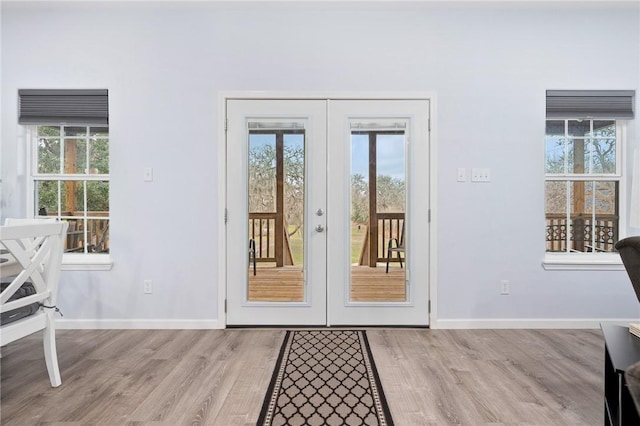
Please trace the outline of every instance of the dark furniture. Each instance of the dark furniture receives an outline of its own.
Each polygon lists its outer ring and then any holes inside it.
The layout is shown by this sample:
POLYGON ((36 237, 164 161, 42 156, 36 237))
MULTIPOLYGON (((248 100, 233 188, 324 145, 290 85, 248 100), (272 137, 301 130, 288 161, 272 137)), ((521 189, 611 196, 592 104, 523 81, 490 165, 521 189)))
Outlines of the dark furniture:
POLYGON ((625 238, 615 243, 615 248, 619 253, 639 301, 640 301, 640 236, 635 236, 631 237, 625 238))
POLYGON ((255 277, 256 273, 256 249, 255 240, 253 239, 249 239, 249 260, 250 264, 253 268, 253 274, 255 277))
MULTIPOLYGON (((640 236, 633 236, 622 239, 615 244, 615 248, 619 253, 638 299, 640 302, 640 236)), ((626 380, 629 392, 636 405, 636 409, 640 411, 640 360, 636 364, 629 369, 627 369, 626 380)))
POLYGON ((390 272, 389 271, 389 265, 391 260, 392 254, 394 251, 397 255, 399 263, 401 268, 403 267, 401 253, 404 254, 405 252, 404 237, 404 222, 403 220, 400 239, 399 241, 397 238, 391 238, 388 242, 387 252, 386 267, 386 273, 390 272), (395 247, 392 245, 395 241, 395 247))
POLYGON ((640 360, 640 339, 629 332, 628 327, 608 324, 600 324, 605 342, 605 369, 604 374, 605 378, 604 389, 604 424, 616 426, 631 425, 640 425, 640 417, 626 383, 625 374, 626 370, 640 360))

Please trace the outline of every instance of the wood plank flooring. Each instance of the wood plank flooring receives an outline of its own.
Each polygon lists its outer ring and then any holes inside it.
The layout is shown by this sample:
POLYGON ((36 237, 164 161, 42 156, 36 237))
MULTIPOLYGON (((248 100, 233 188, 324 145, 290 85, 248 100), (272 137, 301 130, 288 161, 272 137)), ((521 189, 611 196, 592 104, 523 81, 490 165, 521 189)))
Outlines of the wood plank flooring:
MULTIPOLYGON (((376 268, 371 268, 367 266, 351 266, 351 281, 350 296, 352 301, 365 302, 402 302, 406 301, 405 282, 405 270, 397 266, 391 266, 388 273, 385 272, 385 264, 381 264, 376 268)), ((258 266, 256 276, 249 270, 249 301, 289 302, 300 302, 304 300, 304 275, 302 270, 299 266, 272 267, 258 266)))
MULTIPOLYGON (((47 376, 40 336, 35 335, 2 347, 0 394, 0 424, 5 425, 252 425, 256 422, 284 334, 280 329, 230 329, 218 330, 59 330, 57 334, 59 360, 63 384, 58 388, 51 388, 47 376)), ((396 425, 415 425, 480 424, 599 425, 603 420, 603 383, 604 343, 599 330, 467 330, 393 329, 374 328, 367 331, 385 393, 396 425)))

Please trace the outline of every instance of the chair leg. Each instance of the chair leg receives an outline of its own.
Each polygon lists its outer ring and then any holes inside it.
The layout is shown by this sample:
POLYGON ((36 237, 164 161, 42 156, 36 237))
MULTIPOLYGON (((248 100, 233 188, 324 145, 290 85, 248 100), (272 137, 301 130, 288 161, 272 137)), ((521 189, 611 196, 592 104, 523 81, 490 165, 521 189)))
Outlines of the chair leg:
POLYGON ((256 257, 255 240, 251 239, 249 241, 249 257, 250 267, 253 266, 253 274, 255 277, 256 273, 256 257))
POLYGON ((401 269, 402 267, 403 269, 403 264, 401 254, 399 250, 397 253, 397 254, 401 269))
POLYGON ((390 272, 389 271, 389 266, 391 258, 391 242, 389 242, 388 247, 387 253, 386 268, 386 273, 390 272))
POLYGON ((52 387, 57 387, 61 385, 61 378, 59 370, 56 347, 55 334, 55 326, 53 323, 53 318, 48 318, 48 324, 44 331, 43 341, 45 360, 50 380, 52 387))

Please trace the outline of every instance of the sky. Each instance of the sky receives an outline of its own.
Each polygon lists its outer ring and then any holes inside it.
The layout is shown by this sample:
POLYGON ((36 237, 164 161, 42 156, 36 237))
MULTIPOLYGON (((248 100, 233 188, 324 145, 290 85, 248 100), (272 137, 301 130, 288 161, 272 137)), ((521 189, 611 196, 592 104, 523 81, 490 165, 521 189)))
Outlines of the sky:
MULTIPOLYGON (((404 135, 382 135, 378 137, 377 152, 377 175, 388 175, 401 180, 405 179, 406 164, 405 160, 404 135)), ((352 135, 351 140, 351 174, 362 174, 367 182, 368 180, 368 164, 369 160, 368 143, 368 135, 352 135)), ((271 135, 252 135, 250 140, 251 144, 250 149, 256 149, 269 144, 274 145, 276 139, 271 135)), ((286 137, 285 143, 296 146, 301 146, 303 143, 302 138, 294 137, 286 137)))

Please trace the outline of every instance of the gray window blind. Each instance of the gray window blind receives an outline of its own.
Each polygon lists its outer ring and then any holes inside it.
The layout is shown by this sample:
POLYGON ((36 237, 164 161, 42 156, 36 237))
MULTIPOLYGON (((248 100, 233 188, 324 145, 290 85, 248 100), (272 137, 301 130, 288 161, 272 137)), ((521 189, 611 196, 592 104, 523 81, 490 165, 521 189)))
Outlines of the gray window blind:
POLYGON ((108 90, 104 89, 90 90, 50 89, 46 90, 20 89, 19 94, 19 124, 82 125, 108 125, 108 90))
POLYGON ((634 119, 634 112, 635 90, 548 90, 546 93, 546 118, 551 119, 634 119))

